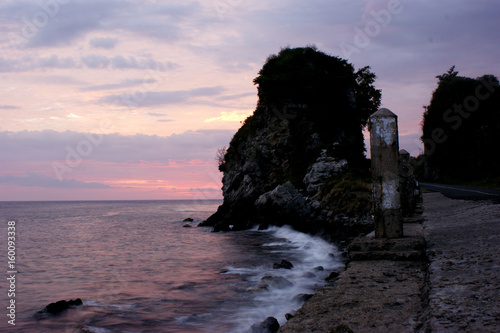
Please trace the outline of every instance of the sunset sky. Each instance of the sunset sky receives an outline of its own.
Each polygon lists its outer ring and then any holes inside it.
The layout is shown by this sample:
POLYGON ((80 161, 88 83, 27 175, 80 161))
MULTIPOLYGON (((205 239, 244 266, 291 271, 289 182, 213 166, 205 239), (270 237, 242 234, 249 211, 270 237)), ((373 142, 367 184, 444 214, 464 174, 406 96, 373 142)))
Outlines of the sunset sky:
POLYGON ((428 105, 437 81, 435 77, 455 65, 460 75, 474 77, 486 74, 500 75, 500 2, 496 0, 391 1, 353 0, 253 0, 162 1, 114 0, 6 0, 0 2, 0 200, 87 200, 198 199, 221 198, 221 176, 215 158, 217 148, 226 146, 242 121, 253 112, 257 101, 256 88, 252 82, 268 56, 287 46, 296 47, 314 44, 323 52, 346 59, 357 68, 369 65, 378 77, 375 86, 382 91, 382 105, 399 115, 400 145, 416 157, 423 149, 419 140, 423 105, 428 105))

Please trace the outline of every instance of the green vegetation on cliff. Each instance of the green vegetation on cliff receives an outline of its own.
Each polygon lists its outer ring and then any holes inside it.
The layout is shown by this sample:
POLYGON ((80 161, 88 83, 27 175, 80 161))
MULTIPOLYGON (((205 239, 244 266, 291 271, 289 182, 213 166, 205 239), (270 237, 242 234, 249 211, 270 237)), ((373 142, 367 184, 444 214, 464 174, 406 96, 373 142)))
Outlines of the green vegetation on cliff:
POLYGON ((333 177, 324 185, 321 188, 317 195, 323 202, 327 206, 335 213, 339 214, 343 214, 349 217, 364 216, 370 213, 372 205, 372 189, 371 180, 368 174, 362 175, 358 173, 349 172, 349 173, 340 175, 333 177))

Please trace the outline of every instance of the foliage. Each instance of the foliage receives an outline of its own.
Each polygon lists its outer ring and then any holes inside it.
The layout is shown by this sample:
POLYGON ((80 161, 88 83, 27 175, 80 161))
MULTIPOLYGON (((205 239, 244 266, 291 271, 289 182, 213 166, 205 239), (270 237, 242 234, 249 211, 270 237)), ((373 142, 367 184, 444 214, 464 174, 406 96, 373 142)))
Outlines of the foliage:
POLYGON ((448 72, 441 75, 436 76, 436 79, 437 77, 439 83, 443 82, 450 81, 457 77, 458 73, 458 71, 455 71, 455 66, 452 66, 448 71, 448 72))
POLYGON ((364 67, 355 72, 353 66, 343 59, 325 54, 313 46, 302 48, 284 48, 276 55, 270 56, 254 81, 258 86, 260 102, 265 103, 275 103, 281 105, 288 102, 326 107, 330 110, 319 109, 327 116, 336 115, 351 109, 364 126, 369 116, 377 110, 380 104, 381 92, 373 87, 376 75, 370 71, 370 66, 364 67), (334 109, 333 103, 337 104, 334 109))
POLYGON ((372 203, 371 181, 369 175, 356 172, 349 172, 346 174, 335 176, 320 189, 319 196, 327 206, 335 212, 338 213, 344 214, 350 217, 361 216, 370 214, 372 203))
POLYGON ((430 105, 426 105, 422 123, 422 140, 425 146, 425 167, 427 176, 436 180, 452 179, 471 180, 497 175, 500 168, 500 160, 497 153, 500 142, 500 92, 498 79, 492 75, 485 75, 476 79, 459 76, 452 66, 448 72, 438 76, 438 86, 433 93, 430 105))
MULTIPOLYGON (((226 155, 226 163, 239 163, 239 152, 250 134, 261 128, 269 126, 270 118, 283 118, 283 110, 288 113, 284 117, 290 120, 289 127, 296 140, 296 151, 304 152, 306 141, 300 135, 312 122, 315 132, 319 133, 322 141, 329 144, 327 148, 339 158, 346 158, 352 166, 363 163, 365 149, 363 140, 362 129, 370 115, 377 110, 380 104, 381 92, 372 86, 376 77, 367 66, 355 72, 353 66, 345 60, 320 52, 313 46, 303 48, 284 48, 276 55, 269 56, 254 82, 258 87, 259 102, 253 116, 249 117, 232 139, 226 155), (289 108, 290 105, 301 105, 305 108, 289 108), (335 152, 331 151, 335 142, 340 143, 335 147, 335 152)), ((304 169, 309 162, 307 156, 297 156, 295 163, 291 164, 292 168, 304 169)), ((306 152, 306 154, 316 154, 319 152, 306 152)), ((291 169, 292 174, 297 174, 291 169)))
POLYGON ((223 172, 225 169, 225 164, 226 164, 225 160, 225 156, 227 152, 227 147, 221 147, 223 148, 219 148, 216 153, 216 160, 218 164, 218 167, 219 171, 223 172))
POLYGON ((380 105, 381 99, 381 91, 374 88, 373 84, 376 78, 376 75, 370 71, 370 66, 365 66, 357 71, 355 76, 357 85, 354 86, 354 93, 356 101, 357 107, 360 111, 359 112, 359 120, 363 125, 363 126, 367 124, 369 116, 377 111, 380 105))

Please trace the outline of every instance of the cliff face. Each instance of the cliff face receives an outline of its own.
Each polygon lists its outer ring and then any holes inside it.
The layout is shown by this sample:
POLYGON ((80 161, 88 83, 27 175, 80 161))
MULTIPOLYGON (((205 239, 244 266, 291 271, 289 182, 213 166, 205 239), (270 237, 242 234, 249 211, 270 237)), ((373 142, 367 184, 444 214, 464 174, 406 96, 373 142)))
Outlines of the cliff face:
POLYGON ((363 73, 368 80, 364 80, 353 70, 352 66, 343 60, 328 56, 311 48, 283 49, 279 55, 270 57, 254 82, 259 85, 259 101, 256 109, 234 136, 219 167, 224 172, 223 181, 224 202, 215 214, 201 225, 213 226, 215 231, 244 229, 257 225, 263 226, 289 224, 300 230, 312 232, 329 232, 342 221, 364 220, 369 212, 369 188, 353 179, 348 185, 356 187, 351 193, 367 202, 365 208, 344 213, 345 207, 339 207, 339 201, 333 200, 347 171, 365 168, 364 148, 362 130, 363 123, 372 111, 376 110, 380 93, 371 86, 374 76, 365 68, 363 73), (362 81, 369 89, 361 89, 362 81))

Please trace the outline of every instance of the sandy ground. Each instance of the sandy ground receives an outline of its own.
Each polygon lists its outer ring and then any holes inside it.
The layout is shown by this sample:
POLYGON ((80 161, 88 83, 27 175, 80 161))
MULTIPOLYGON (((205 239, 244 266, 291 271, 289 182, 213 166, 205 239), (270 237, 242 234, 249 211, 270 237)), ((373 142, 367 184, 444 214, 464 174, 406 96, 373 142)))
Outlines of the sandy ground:
POLYGON ((280 332, 488 332, 500 332, 500 205, 489 202, 466 201, 449 199, 438 193, 424 194, 424 225, 405 225, 405 234, 422 234, 427 242, 427 260, 364 260, 350 261, 339 277, 321 289, 281 328, 280 332))

